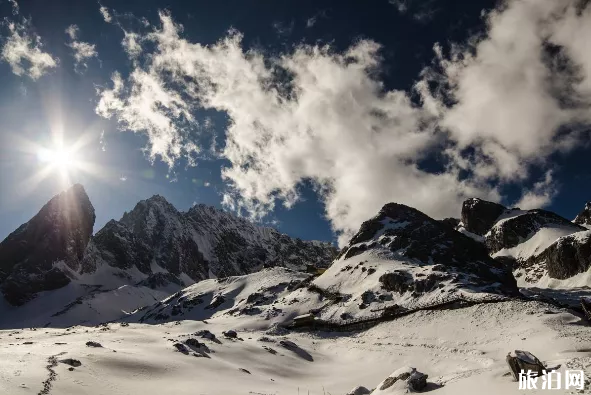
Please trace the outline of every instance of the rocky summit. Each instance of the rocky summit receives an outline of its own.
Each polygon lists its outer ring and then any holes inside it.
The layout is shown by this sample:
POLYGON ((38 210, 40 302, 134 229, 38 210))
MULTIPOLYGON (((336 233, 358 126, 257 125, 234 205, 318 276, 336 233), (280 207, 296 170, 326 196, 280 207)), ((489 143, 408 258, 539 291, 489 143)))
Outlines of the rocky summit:
POLYGON ((506 207, 496 203, 476 198, 471 198, 463 202, 461 213, 461 222, 466 230, 474 234, 482 236, 492 227, 499 217, 502 214, 506 211, 506 207))
POLYGON ((0 286, 7 301, 16 305, 23 304, 37 292, 59 288, 67 284, 70 280, 65 271, 61 270, 56 264, 61 262, 74 271, 78 269, 91 236, 95 219, 94 209, 83 187, 77 184, 53 198, 30 220, 12 233, 0 244, 0 286))
POLYGON ((587 202, 584 208, 576 217, 573 222, 579 225, 586 226, 586 225, 591 227, 591 202, 587 202))

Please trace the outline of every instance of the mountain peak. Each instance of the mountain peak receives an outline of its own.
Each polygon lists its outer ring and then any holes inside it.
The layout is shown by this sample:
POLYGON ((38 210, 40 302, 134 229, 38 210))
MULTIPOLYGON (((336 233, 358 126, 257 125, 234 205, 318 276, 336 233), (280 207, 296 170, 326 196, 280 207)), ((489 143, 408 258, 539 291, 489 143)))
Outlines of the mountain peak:
POLYGON ((489 229, 493 226, 496 221, 507 209, 506 207, 497 203, 491 202, 477 198, 471 198, 464 201, 462 205, 461 218, 464 228, 468 231, 477 235, 482 236, 487 233, 489 229))
POLYGON ((573 222, 576 224, 581 225, 591 225, 591 202, 587 202, 585 205, 584 209, 577 215, 573 222))
POLYGON ((21 304, 33 297, 38 292, 58 288, 68 283, 69 279, 53 265, 61 261, 73 269, 78 267, 91 236, 95 220, 95 211, 82 185, 76 184, 55 196, 30 220, 8 236, 0 245, 0 255, 2 259, 0 266, 0 281, 5 298, 12 304, 21 304))

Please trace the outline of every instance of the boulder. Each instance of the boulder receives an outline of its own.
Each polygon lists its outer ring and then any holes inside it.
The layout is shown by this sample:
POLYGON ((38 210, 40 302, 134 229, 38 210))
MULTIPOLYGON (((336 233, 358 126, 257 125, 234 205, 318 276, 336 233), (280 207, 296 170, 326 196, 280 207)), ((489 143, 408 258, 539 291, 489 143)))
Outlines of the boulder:
POLYGON ((381 382, 371 394, 375 395, 402 392, 419 392, 424 390, 427 385, 427 381, 428 375, 425 374, 418 371, 412 367, 403 367, 390 374, 385 380, 381 382))
POLYGON ((237 332, 233 330, 230 330, 222 332, 225 337, 230 338, 237 338, 237 332))
POLYGON ((63 363, 69 365, 73 367, 78 367, 82 365, 80 361, 75 359, 69 358, 61 360, 58 362, 63 363))
POLYGON ((514 354, 508 353, 506 359, 512 374, 515 380, 518 381, 519 379, 519 375, 522 370, 525 372, 531 371, 534 372, 535 376, 541 376, 547 369, 541 361, 531 353, 527 351, 515 350, 514 354))

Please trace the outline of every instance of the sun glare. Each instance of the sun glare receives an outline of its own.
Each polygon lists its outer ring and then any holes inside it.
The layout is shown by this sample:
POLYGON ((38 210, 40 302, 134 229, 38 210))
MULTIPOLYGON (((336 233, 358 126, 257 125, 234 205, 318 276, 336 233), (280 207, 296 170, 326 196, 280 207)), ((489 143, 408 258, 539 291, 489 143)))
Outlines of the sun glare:
POLYGON ((65 147, 57 147, 53 149, 43 148, 39 148, 37 155, 39 161, 45 164, 45 170, 48 172, 54 172, 56 171, 60 174, 64 181, 69 181, 71 174, 76 168, 78 163, 75 157, 75 154, 71 148, 69 149, 65 147))

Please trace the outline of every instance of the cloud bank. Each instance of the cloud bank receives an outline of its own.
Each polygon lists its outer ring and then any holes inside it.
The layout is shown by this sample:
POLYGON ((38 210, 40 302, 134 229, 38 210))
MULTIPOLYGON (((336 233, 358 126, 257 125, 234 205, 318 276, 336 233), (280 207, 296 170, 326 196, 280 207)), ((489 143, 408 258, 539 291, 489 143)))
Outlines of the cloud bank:
POLYGON ((230 121, 221 155, 231 163, 221 172, 229 187, 223 199, 226 206, 260 219, 279 203, 289 207, 298 201, 300 187, 305 183, 314 184, 341 244, 385 203, 393 200, 416 207, 435 217, 457 215, 462 200, 473 195, 499 201, 501 186, 529 179, 532 164, 546 169, 544 177, 524 192, 519 203, 525 206, 548 204, 556 192, 549 155, 557 151, 568 151, 588 135, 582 126, 589 123, 591 96, 591 59, 583 37, 591 37, 591 10, 575 0, 524 0, 507 2, 486 16, 487 33, 447 50, 436 44, 433 64, 419 75, 414 93, 385 89, 380 80, 380 45, 370 40, 361 40, 342 53, 336 53, 329 46, 303 45, 273 58, 259 51, 243 48, 241 33, 232 31, 215 45, 205 46, 184 39, 181 28, 168 13, 160 13, 161 26, 133 38, 138 42, 151 42, 149 54, 140 46, 132 57, 143 56, 126 79, 114 73, 112 87, 100 90, 97 112, 104 117, 115 117, 123 128, 148 135, 151 160, 161 159, 172 167, 182 158, 192 158, 200 149, 188 132, 198 123, 193 114, 198 107, 226 112, 230 121), (428 169, 421 163, 437 154, 439 162, 438 170, 428 169))

